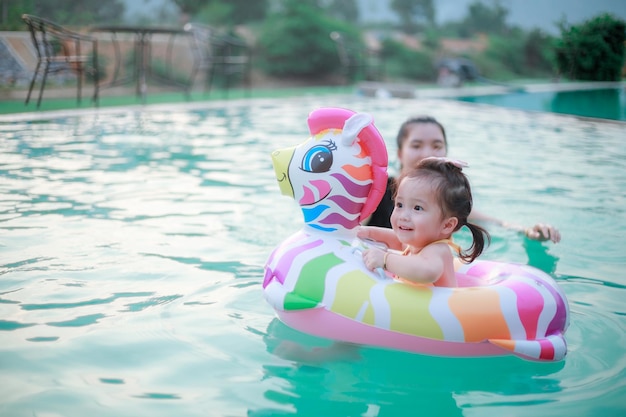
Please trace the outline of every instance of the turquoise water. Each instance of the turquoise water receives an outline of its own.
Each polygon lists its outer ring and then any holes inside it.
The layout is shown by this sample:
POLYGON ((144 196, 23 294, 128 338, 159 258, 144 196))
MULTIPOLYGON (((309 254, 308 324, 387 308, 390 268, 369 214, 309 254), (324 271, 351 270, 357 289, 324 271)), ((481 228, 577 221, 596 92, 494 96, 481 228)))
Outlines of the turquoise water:
POLYGON ((40 114, 36 120, 15 115, 0 121, 0 416, 366 416, 434 415, 439 416, 624 416, 626 409, 625 255, 626 215, 626 124, 584 121, 572 117, 445 101, 377 100, 347 96, 142 107, 70 114, 40 114), (512 357, 471 359, 441 358, 363 347, 358 358, 315 364, 294 362, 281 357, 279 346, 286 341, 312 348, 329 342, 296 332, 279 323, 261 293, 264 262, 274 246, 301 226, 300 213, 294 201, 280 195, 270 160, 270 151, 301 142, 307 137, 306 116, 313 108, 337 105, 371 113, 389 145, 395 169, 394 135, 399 124, 412 114, 430 113, 447 125, 451 156, 468 161, 477 207, 493 215, 527 224, 542 220, 559 226, 564 238, 560 244, 530 242, 507 230, 492 228, 493 241, 484 258, 532 264, 554 275, 567 294, 571 310, 568 357, 560 363, 535 363, 512 357))
POLYGON ((459 100, 475 103, 480 103, 519 109, 550 112, 598 118, 626 121, 626 88, 608 88, 606 89, 566 91, 556 92, 520 92, 498 95, 462 97, 459 100))

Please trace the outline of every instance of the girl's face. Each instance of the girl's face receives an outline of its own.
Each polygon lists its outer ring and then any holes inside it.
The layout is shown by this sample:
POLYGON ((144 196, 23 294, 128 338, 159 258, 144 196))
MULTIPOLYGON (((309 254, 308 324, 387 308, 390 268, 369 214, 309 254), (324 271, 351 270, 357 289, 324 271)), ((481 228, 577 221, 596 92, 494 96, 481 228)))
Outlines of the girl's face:
POLYGON ((442 131, 436 124, 430 123, 411 123, 408 127, 408 133, 401 146, 398 150, 398 158, 402 169, 412 168, 416 166, 418 162, 427 157, 432 156, 441 157, 446 156, 447 152, 446 142, 442 131))
POLYGON ((442 214, 441 208, 438 203, 431 183, 423 179, 413 178, 404 178, 399 185, 397 192, 394 209, 391 216, 391 225, 398 238, 403 244, 408 245, 417 251, 434 241, 449 237, 451 230, 447 229, 448 225, 442 214))

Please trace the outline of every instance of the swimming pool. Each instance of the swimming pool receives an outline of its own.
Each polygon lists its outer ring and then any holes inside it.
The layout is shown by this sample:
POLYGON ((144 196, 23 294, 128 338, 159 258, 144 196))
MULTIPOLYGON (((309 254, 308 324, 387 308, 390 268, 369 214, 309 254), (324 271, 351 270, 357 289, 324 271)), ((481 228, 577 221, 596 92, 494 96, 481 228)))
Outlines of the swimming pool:
POLYGON ((569 91, 514 92, 516 93, 479 96, 458 97, 458 100, 519 109, 567 114, 588 117, 626 121, 626 88, 584 89, 569 91))
POLYGON ((626 374, 625 296, 626 174, 625 124, 596 122, 565 116, 439 100, 383 100, 340 96, 151 106, 66 114, 54 113, 0 118, 0 379, 0 416, 130 416, 274 416, 392 416, 416 414, 458 416, 510 415, 514 416, 623 415, 626 374), (312 348, 328 342, 292 331, 277 321, 262 295, 263 264, 274 246, 302 225, 295 202, 279 194, 270 159, 271 150, 299 143, 308 136, 306 117, 313 108, 337 105, 371 113, 386 141, 395 167, 394 138, 398 125, 409 116, 427 112, 446 125, 452 156, 468 161, 477 207, 493 215, 527 224, 542 220, 559 226, 564 238, 559 245, 532 243, 509 231, 492 228, 493 241, 484 258, 532 264, 552 274, 566 291, 572 313, 568 333, 569 355, 560 363, 531 363, 515 357, 468 359, 437 358, 363 347, 357 360, 304 365, 281 358, 276 348, 286 339, 312 348))

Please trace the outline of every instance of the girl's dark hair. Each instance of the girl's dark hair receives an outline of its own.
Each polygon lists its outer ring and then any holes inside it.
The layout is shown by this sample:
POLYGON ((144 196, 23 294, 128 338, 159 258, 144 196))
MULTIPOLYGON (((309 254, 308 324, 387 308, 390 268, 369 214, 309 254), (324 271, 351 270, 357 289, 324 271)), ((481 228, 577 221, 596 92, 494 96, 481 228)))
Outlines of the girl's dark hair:
POLYGON ((469 181, 458 164, 444 158, 425 158, 413 169, 407 171, 398 178, 397 185, 405 178, 423 179, 431 183, 436 194, 436 198, 441 208, 443 218, 454 217, 458 218, 458 223, 453 232, 457 231, 465 225, 471 232, 473 239, 472 245, 466 250, 461 250, 459 256, 463 261, 469 263, 478 257, 485 248, 485 243, 489 244, 491 239, 487 229, 467 221, 472 209, 473 200, 469 181))
POLYGON ((448 144, 445 130, 442 124, 433 117, 424 115, 426 116, 419 116, 411 118, 407 120, 401 125, 396 138, 397 144, 398 149, 401 149, 404 141, 405 141, 409 132, 409 126, 413 124, 427 124, 429 123, 437 125, 441 130, 443 134, 444 139, 444 143, 447 149, 448 144))

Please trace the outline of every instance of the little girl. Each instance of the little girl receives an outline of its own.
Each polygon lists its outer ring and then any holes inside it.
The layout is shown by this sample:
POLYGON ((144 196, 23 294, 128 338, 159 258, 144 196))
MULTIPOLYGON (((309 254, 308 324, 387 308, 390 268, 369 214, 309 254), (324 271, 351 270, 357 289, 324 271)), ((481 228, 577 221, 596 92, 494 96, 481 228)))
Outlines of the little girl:
POLYGON ((392 229, 370 226, 361 226, 357 237, 383 242, 393 251, 385 251, 375 248, 366 249, 363 253, 363 259, 368 269, 374 270, 381 267, 400 279, 414 283, 439 286, 456 287, 457 283, 454 267, 454 258, 449 248, 453 248, 463 262, 471 262, 482 253, 486 241, 490 243, 490 236, 484 228, 468 222, 468 217, 472 209, 472 196, 469 181, 462 171, 466 163, 439 157, 429 157, 422 160, 415 168, 404 173, 399 177, 394 209, 391 215, 392 229), (452 242, 451 235, 465 225, 472 233, 473 243, 467 251, 462 251, 460 247, 452 242))

